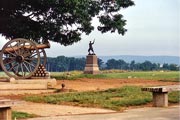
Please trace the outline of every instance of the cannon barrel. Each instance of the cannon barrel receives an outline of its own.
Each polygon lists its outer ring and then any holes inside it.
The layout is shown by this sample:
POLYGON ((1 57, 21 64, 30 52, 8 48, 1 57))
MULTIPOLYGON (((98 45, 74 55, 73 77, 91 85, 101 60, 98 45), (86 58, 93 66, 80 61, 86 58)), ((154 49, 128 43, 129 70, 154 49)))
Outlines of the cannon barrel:
MULTIPOLYGON (((23 48, 24 49, 35 50, 35 47, 33 46, 26 45, 24 46, 17 46, 9 47, 5 48, 4 54, 5 53, 6 54, 13 53, 19 49, 23 48)), ((48 42, 44 44, 36 44, 36 46, 39 50, 40 49, 50 48, 50 43, 48 42)), ((1 52, 1 51, 0 50, 0 52, 1 52)))
POLYGON ((46 48, 50 48, 50 45, 48 41, 47 41, 44 43, 38 44, 31 40, 29 40, 21 38, 17 38, 9 41, 5 44, 0 52, 0 66, 1 66, 3 71, 10 77, 19 78, 29 78, 33 76, 38 69, 39 65, 42 64, 45 66, 46 62, 46 55, 44 49, 46 48))

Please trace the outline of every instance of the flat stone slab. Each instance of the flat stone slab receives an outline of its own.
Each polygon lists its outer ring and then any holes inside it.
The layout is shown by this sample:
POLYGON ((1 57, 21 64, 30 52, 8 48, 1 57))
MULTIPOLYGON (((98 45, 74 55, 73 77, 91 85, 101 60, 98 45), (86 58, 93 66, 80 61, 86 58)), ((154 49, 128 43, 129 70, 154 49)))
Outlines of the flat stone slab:
POLYGON ((165 92, 176 91, 180 91, 180 85, 168 85, 170 86, 165 86, 151 87, 147 87, 140 89, 143 91, 156 92, 165 92))
POLYGON ((1 84, 0 86, 0 90, 32 90, 43 89, 47 89, 47 85, 45 84, 1 84))
POLYGON ((56 79, 25 79, 15 80, 14 78, 10 78, 9 82, 0 82, 0 90, 43 90, 43 89, 45 90, 51 88, 55 88, 55 87, 57 83, 56 84, 56 79))
POLYGON ((34 94, 42 94, 49 93, 53 93, 56 91, 52 89, 47 89, 49 90, 14 90, 16 91, 12 90, 2 90, 0 91, 0 95, 4 96, 5 95, 21 95, 34 94))
POLYGON ((49 79, 51 78, 47 79, 21 79, 17 80, 13 78, 10 78, 9 82, 10 80, 10 83, 19 84, 37 84, 41 83, 41 84, 50 82, 54 82, 55 85, 56 83, 56 79, 49 79))
POLYGON ((0 108, 7 108, 12 106, 13 104, 14 106, 14 102, 12 100, 8 99, 6 99, 0 98, 0 108))

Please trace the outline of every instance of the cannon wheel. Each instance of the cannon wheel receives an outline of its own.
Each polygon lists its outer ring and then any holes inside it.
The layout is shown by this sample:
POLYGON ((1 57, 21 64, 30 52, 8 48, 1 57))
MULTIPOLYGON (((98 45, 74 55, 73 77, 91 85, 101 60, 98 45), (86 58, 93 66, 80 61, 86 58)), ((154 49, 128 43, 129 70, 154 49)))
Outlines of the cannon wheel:
POLYGON ((38 49, 35 43, 29 40, 27 40, 22 38, 19 38, 11 40, 4 45, 0 54, 0 62, 2 69, 8 76, 16 78, 30 78, 38 68, 38 67, 40 63, 40 54, 38 49))

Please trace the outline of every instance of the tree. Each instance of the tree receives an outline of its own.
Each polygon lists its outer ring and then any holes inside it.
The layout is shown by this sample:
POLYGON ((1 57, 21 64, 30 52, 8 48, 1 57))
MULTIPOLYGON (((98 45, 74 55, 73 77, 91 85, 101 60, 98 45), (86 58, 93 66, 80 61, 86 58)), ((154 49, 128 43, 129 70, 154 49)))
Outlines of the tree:
POLYGON ((128 68, 129 64, 125 62, 125 61, 120 59, 118 60, 113 59, 109 59, 106 64, 108 66, 105 68, 110 69, 120 69, 127 70, 129 67, 128 68))
POLYGON ((98 65, 101 70, 102 68, 103 63, 104 63, 102 59, 98 58, 98 65))
POLYGON ((85 58, 77 58, 71 57, 59 56, 55 57, 57 58, 52 58, 48 57, 47 59, 47 63, 46 67, 48 71, 53 71, 57 72, 68 71, 79 70, 83 70, 85 66, 85 58))
POLYGON ((135 67, 135 60, 134 60, 132 61, 131 61, 130 65, 130 69, 134 71, 135 67))
POLYGON ((166 63, 164 63, 162 67, 164 71, 165 70, 169 70, 169 65, 166 63))
POLYGON ((180 70, 179 69, 178 65, 174 64, 170 64, 169 66, 169 70, 176 71, 180 70))
POLYGON ((126 8, 130 6, 134 5, 134 2, 130 0, 0 0, 0 17, 1 15, 0 24, 0 33, 7 38, 11 39, 21 37, 33 40, 39 42, 39 40, 44 40, 42 41, 49 40, 54 41, 66 46, 66 45, 70 45, 81 40, 81 34, 84 33, 88 34, 92 32, 95 28, 91 25, 91 21, 93 17, 98 16, 100 24, 97 29, 103 33, 108 32, 108 31, 113 32, 117 31, 119 34, 124 35, 127 30, 123 27, 126 25, 126 20, 123 19, 123 15, 119 12, 121 8, 126 8))
POLYGON ((122 69, 120 70, 124 69, 124 70, 128 69, 128 64, 123 60, 119 59, 118 61, 117 59, 117 65, 116 65, 118 69, 122 69))
POLYGON ((77 58, 72 57, 68 58, 69 60, 69 66, 68 71, 77 70, 84 70, 85 64, 86 59, 84 58, 77 58))
POLYGON ((107 67, 105 68, 110 69, 118 69, 117 66, 118 62, 117 64, 117 60, 113 59, 109 59, 106 63, 107 67))
POLYGON ((149 71, 147 70, 152 70, 152 66, 153 66, 151 62, 150 61, 146 61, 142 63, 140 68, 142 69, 140 70, 149 71))

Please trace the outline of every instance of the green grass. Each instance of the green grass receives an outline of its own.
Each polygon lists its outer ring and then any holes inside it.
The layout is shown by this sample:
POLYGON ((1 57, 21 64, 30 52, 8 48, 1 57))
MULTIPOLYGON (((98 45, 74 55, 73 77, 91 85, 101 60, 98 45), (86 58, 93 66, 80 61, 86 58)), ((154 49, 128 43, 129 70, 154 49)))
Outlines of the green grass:
POLYGON ((165 72, 155 71, 144 72, 140 71, 141 72, 131 72, 117 73, 113 73, 107 74, 107 77, 112 78, 140 78, 144 79, 157 80, 165 80, 172 79, 177 80, 175 79, 179 80, 179 72, 171 72, 173 71, 169 72, 165 72))
POLYGON ((52 72, 50 73, 52 78, 56 78, 58 80, 65 80, 63 79, 68 80, 73 80, 78 79, 81 74, 83 74, 83 72, 79 71, 72 71, 70 72, 52 72))
POLYGON ((71 93, 58 94, 54 95, 38 96, 25 97, 24 99, 28 101, 37 102, 42 102, 52 104, 68 104, 81 106, 86 107, 98 107, 111 109, 116 110, 121 110, 122 107, 133 106, 135 106, 145 104, 151 101, 152 99, 152 95, 148 92, 142 92, 140 88, 141 87, 130 86, 126 86, 121 88, 115 89, 109 89, 104 91, 90 92, 71 93))
POLYGON ((176 103, 180 102, 180 91, 176 91, 169 93, 168 97, 168 101, 172 103, 176 103))
POLYGON ((141 71, 134 71, 136 72, 130 71, 116 71, 108 70, 110 71, 105 70, 107 71, 100 71, 103 73, 96 75, 86 74, 82 74, 84 73, 80 71, 64 72, 52 72, 51 75, 52 78, 55 78, 59 80, 75 80, 79 78, 83 78, 100 79, 119 79, 136 78, 143 79, 154 80, 158 80, 166 82, 167 81, 175 82, 179 82, 180 76, 179 71, 163 71, 165 72, 157 71, 149 71, 145 72, 141 71))
POLYGON ((32 118, 36 116, 37 115, 31 114, 30 114, 23 112, 12 111, 12 120, 14 120, 16 118, 17 119, 21 119, 32 118))
MULTIPOLYGON (((110 109, 115 110, 120 110, 124 107, 133 106, 137 106, 146 104, 152 101, 152 94, 149 92, 143 92, 141 91, 141 87, 133 86, 125 86, 121 88, 111 89, 110 89, 103 91, 89 92, 69 93, 64 93, 52 95, 40 96, 31 96, 23 98, 27 101, 36 102, 40 102, 52 104, 65 104, 86 107, 97 107, 110 109)), ((179 101, 180 96, 180 92, 178 92, 176 91, 169 94, 169 102, 176 103, 178 103, 180 100, 179 101)))
MULTIPOLYGON (((58 80, 75 80, 81 78, 99 79, 121 79, 134 78, 145 79, 154 80, 158 80, 166 82, 172 81, 170 82, 179 82, 180 80, 180 75, 179 71, 146 71, 132 71, 114 70, 104 70, 106 71, 101 71, 101 74, 95 75, 87 74, 83 74, 83 72, 81 71, 62 72, 51 72, 51 76, 52 78, 56 78, 58 80)), ((0 72, 0 78, 3 78, 8 76, 3 72, 0 72)))
POLYGON ((0 79, 4 79, 8 78, 8 77, 5 72, 0 72, 0 79))

